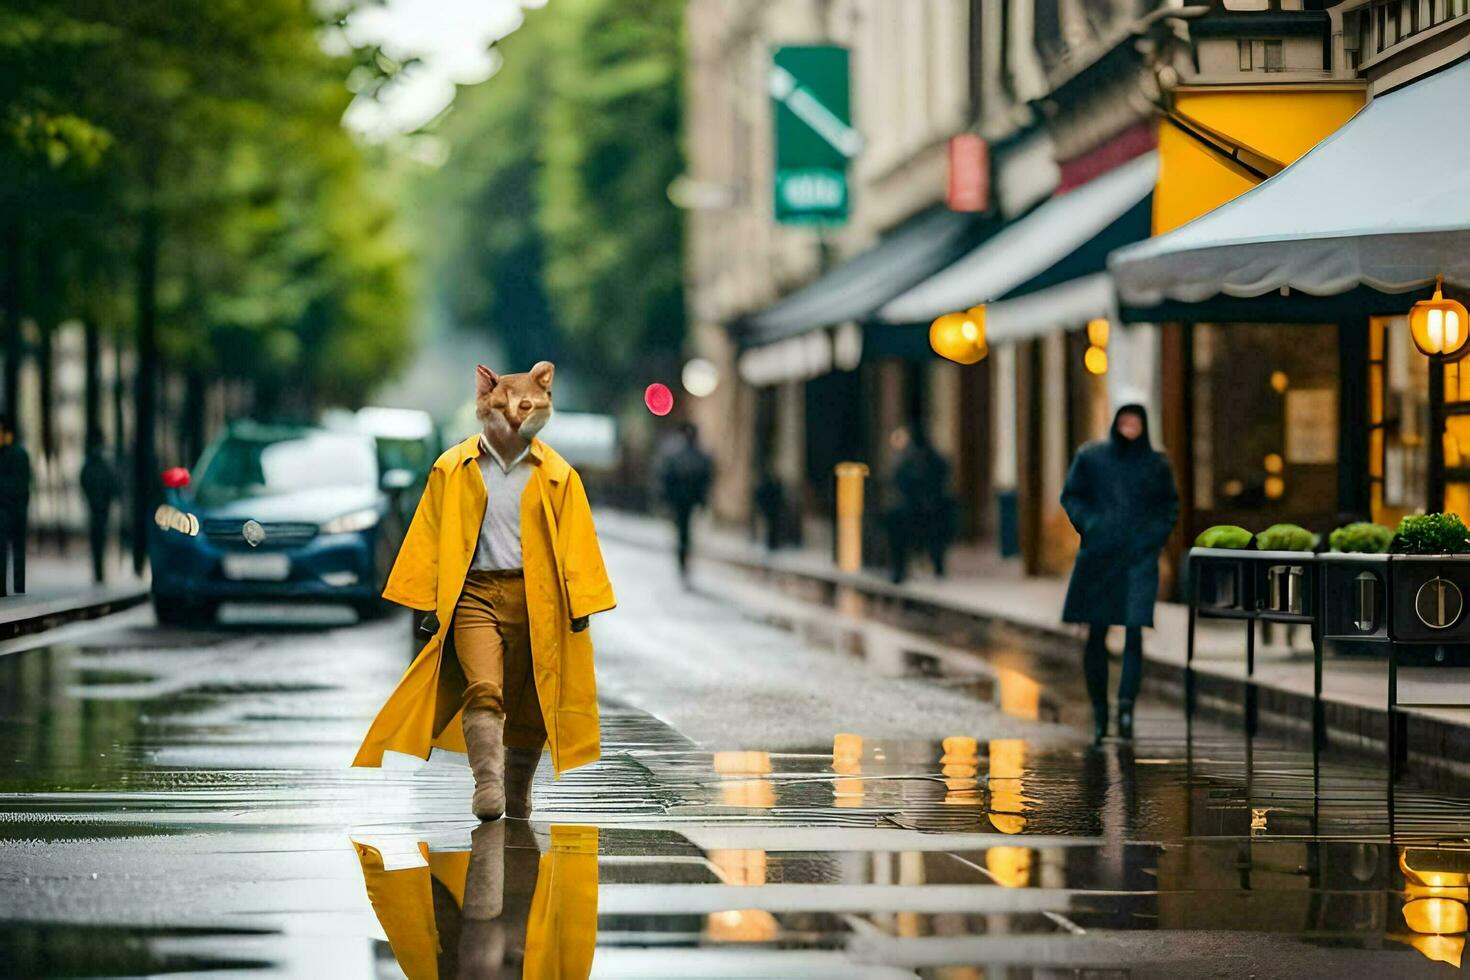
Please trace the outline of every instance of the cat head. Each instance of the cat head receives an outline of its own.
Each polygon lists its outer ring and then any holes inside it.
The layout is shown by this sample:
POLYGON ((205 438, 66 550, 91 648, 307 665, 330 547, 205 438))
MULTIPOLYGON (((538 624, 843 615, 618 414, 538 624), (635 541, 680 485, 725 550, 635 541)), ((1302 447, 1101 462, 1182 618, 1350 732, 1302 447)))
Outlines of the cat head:
POLYGON ((537 434, 551 417, 553 410, 551 393, 554 365, 547 361, 540 361, 529 372, 497 375, 484 365, 476 365, 476 417, 486 428, 517 433, 527 441, 537 434))

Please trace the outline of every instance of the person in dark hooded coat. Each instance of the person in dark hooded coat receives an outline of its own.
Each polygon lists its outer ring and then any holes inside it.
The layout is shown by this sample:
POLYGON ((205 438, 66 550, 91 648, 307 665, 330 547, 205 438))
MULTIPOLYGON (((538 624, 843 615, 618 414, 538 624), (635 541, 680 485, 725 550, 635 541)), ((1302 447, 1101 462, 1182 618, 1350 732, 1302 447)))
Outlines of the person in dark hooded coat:
POLYGON ((1108 626, 1125 626, 1125 648, 1118 694, 1118 731, 1123 738, 1132 738, 1133 708, 1141 683, 1143 626, 1153 626, 1153 611, 1158 589, 1158 557, 1178 518, 1179 501, 1167 456, 1153 449, 1149 439, 1146 410, 1139 404, 1127 404, 1118 409, 1108 438, 1084 446, 1073 459, 1060 500, 1081 541, 1064 605, 1062 621, 1089 625, 1083 668, 1094 710, 1095 740, 1100 743, 1108 731, 1108 657, 1106 641, 1108 626))

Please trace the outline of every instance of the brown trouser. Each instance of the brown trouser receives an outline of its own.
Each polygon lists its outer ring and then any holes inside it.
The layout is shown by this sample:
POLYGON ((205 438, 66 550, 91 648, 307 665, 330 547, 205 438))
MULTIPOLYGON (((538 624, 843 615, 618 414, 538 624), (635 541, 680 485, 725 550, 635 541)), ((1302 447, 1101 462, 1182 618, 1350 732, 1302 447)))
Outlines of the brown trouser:
POLYGON ((505 743, 508 747, 540 750, 546 741, 546 731, 535 687, 530 631, 522 572, 518 571, 470 571, 456 607, 453 625, 454 645, 467 683, 463 703, 465 707, 484 707, 506 716, 505 743))

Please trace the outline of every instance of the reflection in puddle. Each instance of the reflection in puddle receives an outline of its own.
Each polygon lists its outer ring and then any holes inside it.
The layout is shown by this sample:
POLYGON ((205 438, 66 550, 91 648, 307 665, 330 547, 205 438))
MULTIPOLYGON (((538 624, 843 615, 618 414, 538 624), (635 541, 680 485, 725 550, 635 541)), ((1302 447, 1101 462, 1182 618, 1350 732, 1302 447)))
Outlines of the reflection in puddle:
POLYGON ((526 822, 504 820, 479 825, 472 833, 470 850, 432 850, 428 842, 418 843, 419 864, 388 869, 381 851, 371 844, 354 841, 369 899, 398 964, 409 980, 544 978, 575 980, 589 975, 597 939, 598 866, 598 830, 594 827, 553 825, 545 852, 526 822))
POLYGON ((776 805, 775 785, 767 778, 772 770, 770 753, 751 751, 724 751, 714 753, 712 763, 714 771, 724 778, 720 781, 721 799, 725 805, 768 809, 776 805))
POLYGON ((1409 945, 1431 960, 1461 967, 1467 928, 1467 905, 1470 897, 1470 848, 1448 848, 1401 847, 1399 851, 1398 868, 1403 877, 1403 903, 1401 913, 1407 932, 1403 934, 1389 934, 1387 938, 1409 945))
MULTIPOLYGON (((771 913, 758 909, 732 909, 708 914, 704 936, 712 942, 766 942, 776 939, 778 931, 777 921, 771 913)), ((725 884, 748 887, 760 886, 767 883, 767 852, 762 849, 716 849, 708 852, 708 859, 715 872, 725 884)))
POLYGON ((1450 976, 1463 960, 1470 891, 1464 784, 1430 785, 1413 772, 1398 784, 1392 824, 1380 759, 1341 751, 1314 758, 1300 732, 1256 734, 1203 718, 1187 727, 1179 707, 1143 702, 1138 743, 1089 749, 1070 736, 1015 738, 1013 721, 1089 710, 1056 677, 1000 663, 913 658, 901 666, 983 699, 975 725, 932 740, 878 738, 863 715, 803 747, 734 743, 709 752, 647 714, 616 704, 603 705, 604 761, 537 785, 538 815, 554 826, 510 822, 474 829, 464 819, 468 785, 455 769, 369 782, 341 767, 377 697, 321 696, 323 682, 354 692, 359 665, 315 649, 336 639, 313 635, 313 657, 273 647, 223 656, 214 648, 96 651, 0 658, 0 770, 0 961, 17 975, 131 975, 223 966, 296 975, 525 976, 871 976, 967 978, 1138 971, 1156 975, 1257 975, 1450 976), (422 820, 395 837, 363 829, 354 852, 342 847, 341 825, 380 829, 422 820), (119 924, 102 933, 81 919, 119 924))

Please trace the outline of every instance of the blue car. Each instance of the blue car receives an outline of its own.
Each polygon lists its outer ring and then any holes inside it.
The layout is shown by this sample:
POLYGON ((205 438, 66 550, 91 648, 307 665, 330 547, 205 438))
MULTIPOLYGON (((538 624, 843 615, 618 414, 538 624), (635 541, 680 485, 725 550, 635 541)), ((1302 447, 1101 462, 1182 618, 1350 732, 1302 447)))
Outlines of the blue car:
POLYGON ((412 481, 412 475, 393 470, 381 475, 374 443, 369 436, 307 427, 238 422, 206 450, 197 466, 197 480, 180 467, 164 472, 165 498, 149 531, 153 606, 161 625, 197 625, 212 621, 221 602, 242 600, 336 602, 351 604, 366 619, 385 609, 379 594, 403 535, 394 493, 412 481))

